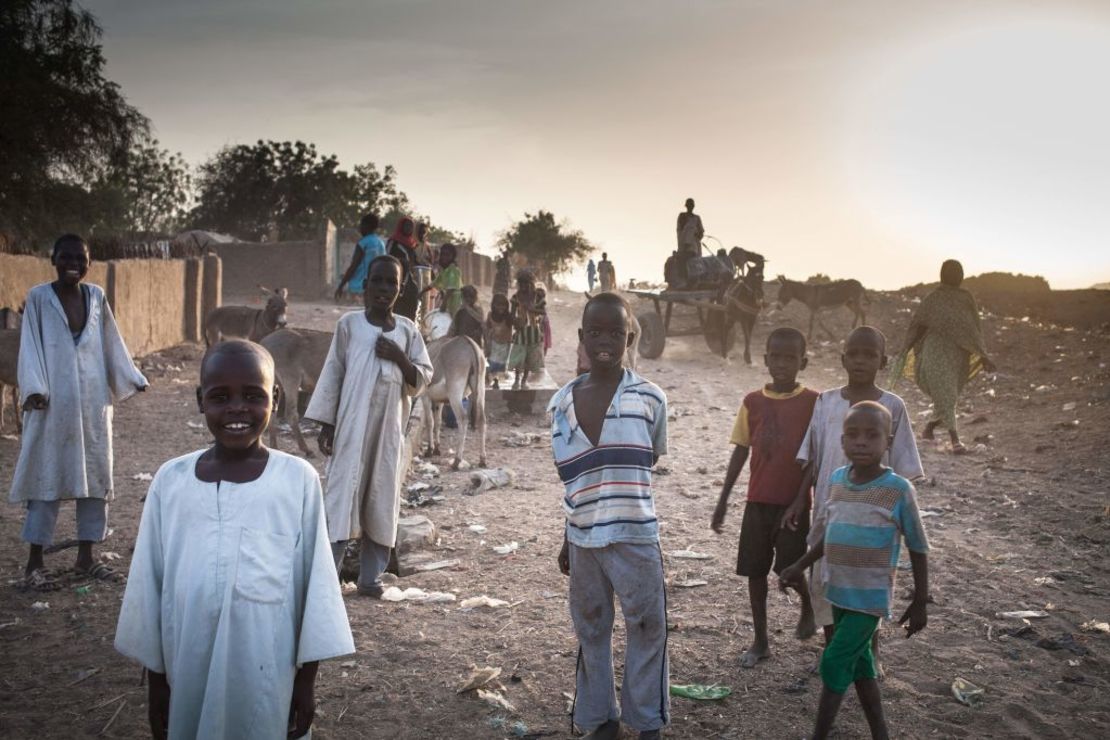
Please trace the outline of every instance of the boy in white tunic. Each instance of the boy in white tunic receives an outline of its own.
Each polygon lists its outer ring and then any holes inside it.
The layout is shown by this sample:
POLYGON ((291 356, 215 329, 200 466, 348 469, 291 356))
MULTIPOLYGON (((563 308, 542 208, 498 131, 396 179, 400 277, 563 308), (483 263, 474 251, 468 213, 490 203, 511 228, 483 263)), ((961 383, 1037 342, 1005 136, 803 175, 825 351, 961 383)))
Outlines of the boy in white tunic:
POLYGON ((122 401, 148 386, 146 378, 135 367, 120 334, 102 288, 82 282, 91 264, 87 245, 81 237, 69 233, 56 240, 51 258, 59 276, 56 281, 35 286, 28 294, 22 324, 17 376, 25 418, 21 447, 9 500, 26 505, 27 513, 22 538, 31 545, 23 585, 36 591, 57 588, 57 580, 44 566, 43 549, 52 543, 61 500, 75 500, 79 549, 74 570, 81 575, 106 581, 118 581, 121 577, 103 563, 93 561, 93 544, 104 539, 107 532, 107 502, 112 498, 112 400, 122 401))
POLYGON ((202 360, 198 402, 216 444, 165 463, 154 478, 145 503, 115 640, 116 650, 140 662, 149 672, 149 715, 153 737, 230 739, 302 737, 309 731, 314 715, 314 685, 319 661, 355 652, 353 641, 328 546, 320 483, 316 472, 306 461, 265 447, 260 440, 276 404, 273 361, 264 348, 241 339, 214 345, 202 360))
POLYGON ((385 254, 370 262, 364 293, 365 310, 347 313, 339 319, 329 352, 305 416, 323 424, 319 438, 320 451, 329 457, 325 498, 328 526, 337 571, 349 540, 360 540, 359 593, 376 598, 383 593, 381 574, 385 571, 395 539, 399 512, 404 431, 413 398, 421 393, 432 375, 432 367, 422 336, 413 321, 393 313, 403 275, 400 261, 385 254))

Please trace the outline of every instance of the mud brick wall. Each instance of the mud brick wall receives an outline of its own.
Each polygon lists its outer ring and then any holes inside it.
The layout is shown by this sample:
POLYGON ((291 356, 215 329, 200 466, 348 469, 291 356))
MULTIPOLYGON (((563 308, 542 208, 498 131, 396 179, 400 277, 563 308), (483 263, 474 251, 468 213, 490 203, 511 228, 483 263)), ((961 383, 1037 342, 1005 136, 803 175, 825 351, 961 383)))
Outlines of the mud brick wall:
MULTIPOLYGON (((220 265, 217 257, 209 257, 204 260, 119 260, 108 262, 93 262, 85 281, 100 285, 104 289, 129 351, 137 357, 187 341, 201 340, 202 318, 206 309, 220 304, 220 265)), ((54 280, 57 274, 47 258, 0 254, 0 305, 15 307, 22 304, 28 291, 37 284, 54 280)))
POLYGON ((261 243, 238 242, 218 245, 215 249, 222 261, 223 295, 241 298, 258 297, 260 284, 272 290, 284 287, 288 289, 291 299, 316 300, 326 295, 333 280, 334 262, 328 254, 326 241, 261 243))

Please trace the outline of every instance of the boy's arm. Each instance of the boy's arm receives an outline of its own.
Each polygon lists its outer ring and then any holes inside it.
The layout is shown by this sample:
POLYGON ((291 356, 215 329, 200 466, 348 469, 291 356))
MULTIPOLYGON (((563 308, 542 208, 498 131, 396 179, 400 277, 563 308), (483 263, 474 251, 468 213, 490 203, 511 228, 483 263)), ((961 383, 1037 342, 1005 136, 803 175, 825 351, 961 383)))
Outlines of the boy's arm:
POLYGON ((560 572, 564 575, 569 576, 570 572, 569 553, 569 544, 566 538, 565 529, 562 545, 559 553, 557 557, 557 561, 560 572))
POLYGON ((728 500, 735 483, 747 460, 749 455, 750 448, 744 445, 737 444, 734 447, 719 498, 711 520, 711 529, 718 534, 722 533, 723 524, 726 516, 728 500))
POLYGON ((352 258, 350 263, 339 283, 336 288, 335 293, 336 298, 341 297, 343 289, 353 276, 363 257, 364 250, 360 245, 356 244, 352 253, 352 258))
POLYGON ((314 719, 315 709, 314 686, 318 669, 319 663, 314 661, 304 663, 298 670, 295 677, 289 716, 289 738, 299 738, 304 736, 308 733, 314 719))
POLYGON ((802 481, 795 499, 788 507, 782 518, 782 527, 796 531, 801 517, 808 507, 810 500, 810 494, 815 478, 815 465, 811 462, 807 462, 803 470, 802 481))
POLYGON ((805 555, 793 564, 782 570, 779 577, 780 589, 785 589, 786 586, 804 587, 804 571, 811 566, 824 555, 824 537, 822 537, 805 555))
POLYGON ((907 638, 924 629, 927 624, 928 582, 928 561, 927 554, 923 552, 917 552, 910 550, 910 557, 914 581, 914 595, 910 604, 898 622, 905 627, 907 638))

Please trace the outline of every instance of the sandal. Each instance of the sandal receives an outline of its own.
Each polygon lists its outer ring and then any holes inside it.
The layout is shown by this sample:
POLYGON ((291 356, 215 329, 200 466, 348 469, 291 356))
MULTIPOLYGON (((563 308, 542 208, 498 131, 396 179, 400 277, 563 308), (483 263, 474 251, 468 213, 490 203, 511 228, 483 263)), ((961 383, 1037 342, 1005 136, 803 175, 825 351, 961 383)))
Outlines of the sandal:
POLYGON ((39 567, 25 575, 24 579, 18 584, 18 588, 24 591, 47 592, 60 589, 61 585, 53 573, 44 567, 39 567))
POLYGON ((80 577, 106 582, 115 583, 122 583, 126 578, 102 562, 97 562, 92 567, 87 570, 74 569, 74 572, 80 577))

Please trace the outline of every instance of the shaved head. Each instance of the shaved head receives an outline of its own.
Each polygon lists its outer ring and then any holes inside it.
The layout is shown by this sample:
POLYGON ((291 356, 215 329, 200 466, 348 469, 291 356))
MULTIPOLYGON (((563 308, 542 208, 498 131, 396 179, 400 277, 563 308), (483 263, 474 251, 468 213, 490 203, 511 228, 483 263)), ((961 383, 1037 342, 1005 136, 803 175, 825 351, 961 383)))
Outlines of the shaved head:
POLYGON ((886 340, 885 336, 881 331, 874 327, 865 325, 856 328, 850 333, 845 342, 845 349, 851 346, 865 344, 868 346, 877 346, 881 353, 885 355, 886 347, 886 340))
POLYGON ((846 426, 852 421, 857 421, 864 417, 869 417, 877 421, 885 436, 890 436, 892 429, 892 416, 888 409, 880 403, 875 401, 862 401, 852 406, 845 418, 844 425, 846 426))
POLYGON ((220 357, 246 357, 253 358, 264 376, 268 380, 268 384, 272 385, 275 376, 274 361, 269 352, 259 344, 247 340, 237 339, 232 339, 217 343, 208 349, 201 361, 200 372, 200 384, 204 387, 206 372, 213 359, 220 357))

